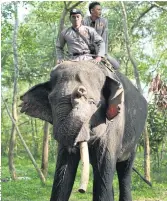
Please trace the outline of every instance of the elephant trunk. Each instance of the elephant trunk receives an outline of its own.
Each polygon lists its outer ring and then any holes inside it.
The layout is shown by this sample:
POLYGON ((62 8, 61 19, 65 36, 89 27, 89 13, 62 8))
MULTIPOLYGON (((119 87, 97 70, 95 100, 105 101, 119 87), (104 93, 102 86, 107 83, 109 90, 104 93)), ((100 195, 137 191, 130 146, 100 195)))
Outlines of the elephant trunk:
MULTIPOLYGON (((81 175, 80 186, 78 190, 81 193, 85 193, 87 189, 89 178, 89 157, 88 144, 87 142, 90 138, 89 126, 88 121, 86 124, 85 122, 81 129, 76 139, 75 138, 75 143, 76 145, 79 141, 80 152, 81 162, 81 175)), ((84 86, 80 86, 74 90, 72 94, 72 98, 71 100, 74 109, 79 103, 79 102, 83 101, 82 99, 88 100, 87 99, 87 92, 85 87, 84 86)))
MULTIPOLYGON (((84 105, 88 104, 87 97, 87 91, 85 87, 84 86, 80 86, 76 88, 73 92, 71 97, 71 101, 73 108, 78 108, 80 105, 84 104, 83 106, 84 108, 84 105)), ((89 111, 87 111, 87 121, 86 123, 85 121, 80 131, 75 140, 75 144, 77 144, 79 142, 88 141, 90 138, 90 132, 89 125, 88 121, 90 120, 90 115, 88 115, 88 112, 91 112, 89 111)), ((85 112, 82 107, 82 110, 80 110, 80 115, 82 116, 85 112)))
POLYGON ((71 147, 79 143, 81 159, 82 168, 81 171, 81 180, 79 190, 79 192, 83 193, 86 191, 88 183, 89 177, 89 159, 88 146, 87 141, 89 140, 90 136, 89 126, 88 121, 89 121, 92 114, 92 112, 87 100, 87 91, 85 87, 83 86, 78 86, 72 93, 71 97, 71 101, 72 109, 68 106, 71 105, 66 103, 70 101, 64 101, 64 106, 64 110, 60 111, 63 107, 62 102, 63 104, 63 101, 61 101, 60 105, 57 105, 56 110, 55 109, 56 113, 55 115, 60 118, 57 118, 54 124, 54 127, 55 139, 62 144, 66 146, 70 146, 71 147))
POLYGON ((89 130, 87 122, 90 120, 92 113, 90 106, 90 105, 87 100, 87 92, 85 87, 83 86, 78 86, 80 87, 75 88, 71 95, 70 100, 66 101, 62 101, 56 106, 54 116, 58 117, 55 120, 53 128, 54 129, 55 139, 60 143, 66 146, 72 146, 76 143, 75 142, 88 141, 90 137, 89 136, 89 130), (85 133, 84 131, 85 129, 82 129, 83 126, 87 128, 85 133), (76 140, 77 137, 77 141, 76 140))

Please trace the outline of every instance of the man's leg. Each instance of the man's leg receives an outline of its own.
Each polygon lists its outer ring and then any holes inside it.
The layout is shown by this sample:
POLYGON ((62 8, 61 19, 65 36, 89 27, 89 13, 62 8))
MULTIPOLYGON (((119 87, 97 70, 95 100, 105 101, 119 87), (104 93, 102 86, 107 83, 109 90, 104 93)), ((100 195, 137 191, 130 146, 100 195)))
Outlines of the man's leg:
POLYGON ((111 65, 112 65, 115 70, 118 70, 120 67, 120 65, 118 61, 109 55, 107 53, 107 59, 111 65))

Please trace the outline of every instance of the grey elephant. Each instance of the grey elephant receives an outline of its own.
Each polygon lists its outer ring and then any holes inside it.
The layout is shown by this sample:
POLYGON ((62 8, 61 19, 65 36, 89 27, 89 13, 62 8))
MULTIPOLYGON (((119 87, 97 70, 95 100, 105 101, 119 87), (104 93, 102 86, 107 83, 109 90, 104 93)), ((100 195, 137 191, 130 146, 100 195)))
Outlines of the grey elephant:
POLYGON ((94 63, 90 61, 78 61, 80 62, 65 61, 56 68, 52 70, 49 81, 35 86, 28 91, 21 97, 22 103, 22 107, 21 112, 25 112, 28 115, 50 122, 53 126, 53 134, 59 145, 57 161, 54 179, 50 201, 68 201, 71 193, 77 170, 80 158, 79 148, 78 144, 82 141, 87 141, 88 143, 90 162, 93 169, 93 201, 114 201, 112 185, 114 172, 117 171, 119 183, 119 201, 132 201, 131 190, 131 175, 133 163, 135 156, 135 152, 137 143, 145 125, 147 114, 147 102, 132 83, 127 78, 127 77, 119 72, 112 73, 105 67, 94 63))

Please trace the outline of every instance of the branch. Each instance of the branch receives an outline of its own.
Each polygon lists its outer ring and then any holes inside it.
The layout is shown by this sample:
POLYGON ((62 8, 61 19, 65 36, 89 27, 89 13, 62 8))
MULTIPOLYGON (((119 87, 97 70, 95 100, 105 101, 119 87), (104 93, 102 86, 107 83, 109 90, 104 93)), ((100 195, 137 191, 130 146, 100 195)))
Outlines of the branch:
POLYGON ((18 134, 20 139, 23 144, 23 145, 27 152, 34 166, 37 171, 42 182, 43 183, 45 183, 45 178, 43 174, 39 168, 38 168, 37 164, 30 151, 22 136, 18 127, 10 112, 8 107, 1 93, 2 100, 4 104, 9 117, 14 125, 15 125, 15 128, 18 134))
POLYGON ((71 2, 70 0, 67 4, 66 1, 64 1, 64 3, 65 9, 69 9, 68 8, 71 3, 71 2))
POLYGON ((122 8, 122 12, 123 28, 123 32, 125 40, 126 49, 127 49, 128 56, 131 62, 133 67, 134 73, 135 78, 137 87, 141 94, 142 94, 142 90, 140 81, 139 74, 137 67, 137 65, 134 58, 133 58, 130 46, 130 42, 128 30, 127 15, 125 5, 123 1, 120 2, 122 8))
POLYGON ((158 3, 154 2, 151 4, 158 8, 162 9, 163 11, 167 11, 167 9, 162 6, 161 7, 158 3))
POLYGON ((64 3, 65 8, 67 8, 67 5, 65 0, 64 3))
POLYGON ((28 120, 24 122, 19 124, 18 126, 21 126, 27 123, 29 123, 29 120, 28 120))
POLYGON ((85 1, 80 1, 76 3, 67 9, 69 12, 71 10, 80 4, 84 2, 85 1))
POLYGON ((142 13, 141 14, 134 23, 132 27, 131 26, 131 31, 133 31, 133 30, 138 24, 141 19, 142 18, 151 10, 156 6, 154 5, 150 5, 152 6, 147 9, 142 13))
POLYGON ((139 175, 141 179, 151 187, 152 187, 152 183, 143 177, 136 169, 137 168, 132 167, 134 168, 132 168, 134 172, 135 172, 139 175))
POLYGON ((164 49, 162 53, 157 60, 156 65, 156 67, 150 72, 153 73, 160 67, 160 63, 164 54, 166 53, 167 49, 166 47, 165 51, 164 49))

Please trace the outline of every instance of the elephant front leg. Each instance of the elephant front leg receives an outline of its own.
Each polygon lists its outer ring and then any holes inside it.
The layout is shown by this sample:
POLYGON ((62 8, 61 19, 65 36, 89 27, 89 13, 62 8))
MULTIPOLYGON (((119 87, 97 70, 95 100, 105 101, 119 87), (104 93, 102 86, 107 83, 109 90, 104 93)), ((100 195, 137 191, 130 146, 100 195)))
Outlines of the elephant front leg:
POLYGON ((110 154, 108 149, 103 150, 103 147, 100 147, 99 144, 93 146, 97 148, 90 148, 90 157, 91 163, 93 167, 93 174, 94 178, 93 185, 93 201, 114 201, 114 194, 112 186, 112 184, 115 168, 115 160, 110 154))
POLYGON ((69 152, 66 148, 62 147, 59 147, 57 162, 56 168, 52 190, 50 201, 68 201, 71 193, 75 178, 79 161, 80 159, 79 149, 76 148, 75 153, 71 152, 69 152))
POLYGON ((119 201, 132 201, 131 190, 131 180, 132 168, 135 155, 135 152, 133 152, 129 158, 128 160, 121 162, 117 162, 116 167, 118 176, 119 184, 119 189, 120 193, 119 197, 119 201))

